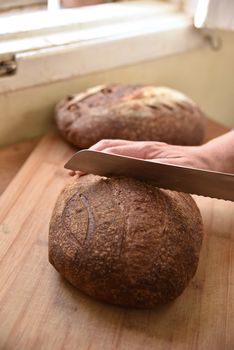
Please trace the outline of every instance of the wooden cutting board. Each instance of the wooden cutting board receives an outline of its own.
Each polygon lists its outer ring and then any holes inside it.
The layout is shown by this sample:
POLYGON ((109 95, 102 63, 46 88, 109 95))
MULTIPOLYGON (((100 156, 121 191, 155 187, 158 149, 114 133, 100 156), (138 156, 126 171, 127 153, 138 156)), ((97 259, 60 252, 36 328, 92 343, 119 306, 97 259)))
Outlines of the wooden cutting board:
MULTIPOLYGON (((69 179, 63 168, 64 163, 74 151, 67 145, 54 132, 43 138, 0 199, 0 349, 9 350, 47 349, 116 350, 170 349, 229 350, 234 349, 234 203, 202 197, 195 197, 204 219, 205 235, 198 271, 186 290, 175 302, 159 307, 154 310, 134 310, 111 306, 94 301, 79 292, 63 279, 59 275, 48 262, 48 226, 54 204, 59 193, 69 179)), ((218 135, 217 126, 210 124, 210 136, 218 135)), ((220 133, 225 130, 219 128, 220 133)))

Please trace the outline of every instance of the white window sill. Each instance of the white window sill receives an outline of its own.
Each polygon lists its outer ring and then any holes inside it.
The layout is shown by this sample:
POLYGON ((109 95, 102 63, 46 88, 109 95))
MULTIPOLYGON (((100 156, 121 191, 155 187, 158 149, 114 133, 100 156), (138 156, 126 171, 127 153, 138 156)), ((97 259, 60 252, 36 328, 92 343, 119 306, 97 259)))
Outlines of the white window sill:
POLYGON ((175 54, 204 45, 204 39, 200 32, 194 29, 192 20, 189 16, 179 13, 175 6, 162 4, 155 2, 148 3, 134 2, 118 3, 106 4, 72 10, 60 10, 56 13, 36 12, 30 21, 26 17, 17 21, 16 17, 2 19, 0 26, 0 60, 6 57, 15 57, 17 68, 15 75, 0 77, 0 93, 26 88, 37 85, 45 84, 77 76, 137 63, 175 54))

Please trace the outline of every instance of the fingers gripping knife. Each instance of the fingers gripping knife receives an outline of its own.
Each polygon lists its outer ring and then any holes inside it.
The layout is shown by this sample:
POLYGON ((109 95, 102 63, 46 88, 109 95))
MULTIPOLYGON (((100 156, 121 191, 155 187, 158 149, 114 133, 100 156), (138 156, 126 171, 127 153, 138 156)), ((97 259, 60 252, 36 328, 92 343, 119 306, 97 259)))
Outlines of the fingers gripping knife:
POLYGON ((129 157, 88 150, 83 150, 74 154, 70 160, 65 164, 65 168, 73 170, 79 170, 86 173, 90 173, 103 176, 116 175, 126 176, 149 181, 159 188, 169 189, 194 194, 228 200, 234 201, 234 174, 223 173, 192 168, 161 163, 157 163, 152 161, 129 157))

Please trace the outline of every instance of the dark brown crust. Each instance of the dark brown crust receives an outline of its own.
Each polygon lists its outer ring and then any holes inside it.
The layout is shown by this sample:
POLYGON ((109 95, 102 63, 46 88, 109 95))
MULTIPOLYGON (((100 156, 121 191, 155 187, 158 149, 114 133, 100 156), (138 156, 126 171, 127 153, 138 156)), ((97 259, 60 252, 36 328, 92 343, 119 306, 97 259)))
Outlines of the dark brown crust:
POLYGON ((204 137, 205 127, 205 115, 194 102, 182 94, 174 90, 168 88, 137 85, 117 85, 98 86, 83 93, 68 97, 59 103, 56 108, 55 118, 58 128, 63 136, 70 142, 80 148, 87 148, 102 139, 123 139, 141 141, 145 140, 152 141, 161 141, 173 144, 186 145, 197 145, 202 143, 204 137))
POLYGON ((197 267, 202 240, 202 221, 198 208, 190 195, 164 190, 160 190, 152 186, 134 179, 121 177, 107 178, 91 175, 87 175, 77 179, 73 179, 60 195, 56 204, 50 224, 49 243, 49 260, 61 274, 80 290, 93 297, 114 304, 142 308, 150 308, 160 303, 168 302, 179 296, 195 273, 197 267))

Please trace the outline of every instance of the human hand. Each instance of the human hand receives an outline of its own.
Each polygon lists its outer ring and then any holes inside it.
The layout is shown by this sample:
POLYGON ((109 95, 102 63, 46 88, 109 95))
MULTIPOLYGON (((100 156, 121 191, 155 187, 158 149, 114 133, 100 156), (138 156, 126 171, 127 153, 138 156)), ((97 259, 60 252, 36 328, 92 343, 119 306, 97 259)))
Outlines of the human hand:
MULTIPOLYGON (((203 146, 184 146, 170 145, 162 142, 146 141, 138 141, 116 140, 106 139, 108 140, 102 140, 95 144, 90 149, 97 151, 128 156, 162 163, 166 163, 204 169, 210 169, 211 166, 209 157, 206 156, 206 152, 203 152, 203 146)), ((78 171, 70 171, 70 175, 82 175, 82 173, 78 171)))

